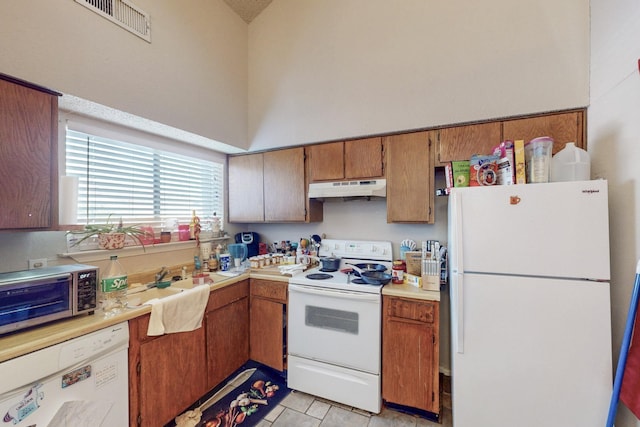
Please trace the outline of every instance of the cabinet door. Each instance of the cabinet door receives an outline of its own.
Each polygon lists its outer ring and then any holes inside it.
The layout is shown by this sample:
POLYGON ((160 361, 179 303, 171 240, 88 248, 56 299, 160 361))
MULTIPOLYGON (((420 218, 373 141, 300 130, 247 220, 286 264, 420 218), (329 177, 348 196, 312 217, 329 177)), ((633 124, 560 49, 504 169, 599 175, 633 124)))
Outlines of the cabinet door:
POLYGON ((140 344, 139 394, 140 416, 141 426, 155 427, 164 425, 172 420, 190 405, 206 393, 206 365, 204 348, 204 328, 200 328, 195 331, 163 335, 140 344))
POLYGON ((264 220, 276 222, 293 221, 306 221, 306 213, 307 191, 305 180, 304 148, 299 147, 290 149, 277 150, 264 153, 264 220))
POLYGON ((57 97, 31 88, 0 79, 0 183, 0 229, 34 229, 51 228, 56 226, 58 215, 57 154, 57 97))
MULTIPOLYGON (((245 297, 206 314, 205 319, 206 324, 208 377, 208 390, 214 387, 243 365, 249 358, 249 298, 247 294, 245 297)), ((214 291, 212 298, 216 297, 214 291)))
POLYGON ((424 302, 384 296, 383 301, 383 317, 382 382, 382 394, 385 401, 421 409, 438 414, 440 410, 439 393, 439 368, 438 321, 439 311, 438 302, 424 302))
POLYGON ((321 181, 342 180, 344 177, 344 142, 335 142, 331 143, 312 145, 308 147, 309 159, 309 173, 311 182, 321 181))
POLYGON ((493 148, 501 142, 501 126, 500 122, 485 123, 461 126, 439 129, 439 134, 437 150, 437 159, 438 165, 443 165, 448 162, 456 160, 469 160, 473 154, 491 154, 493 148))
POLYGON ((527 142, 534 138, 542 136, 549 136, 554 139, 553 154, 563 149, 567 142, 575 142, 577 147, 586 149, 583 132, 584 126, 584 111, 574 111, 563 113, 503 121, 503 139, 508 139, 512 140, 521 139, 527 142))
POLYGON ((433 205, 434 191, 434 171, 431 152, 431 146, 428 136, 427 131, 388 136, 385 144, 387 168, 387 222, 428 223, 434 223, 433 205))
POLYGON ((344 144, 344 167, 345 179, 355 179, 383 177, 383 160, 382 137, 371 138, 347 141, 344 144))
POLYGON ((263 165, 263 153, 250 155, 236 156, 229 157, 228 162, 228 208, 229 222, 260 222, 264 221, 263 165))
POLYGON ((250 320, 250 358, 280 371, 284 371, 284 337, 285 315, 286 305, 281 303, 259 297, 251 297, 250 320))

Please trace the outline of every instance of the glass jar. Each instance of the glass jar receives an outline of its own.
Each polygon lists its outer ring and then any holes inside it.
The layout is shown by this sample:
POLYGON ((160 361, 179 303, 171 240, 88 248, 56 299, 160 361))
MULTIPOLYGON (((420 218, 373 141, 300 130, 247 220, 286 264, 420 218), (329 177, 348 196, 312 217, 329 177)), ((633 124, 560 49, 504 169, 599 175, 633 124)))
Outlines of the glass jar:
POLYGON ((394 260, 392 267, 392 284, 402 284, 404 281, 404 275, 406 271, 406 264, 404 260, 394 260))

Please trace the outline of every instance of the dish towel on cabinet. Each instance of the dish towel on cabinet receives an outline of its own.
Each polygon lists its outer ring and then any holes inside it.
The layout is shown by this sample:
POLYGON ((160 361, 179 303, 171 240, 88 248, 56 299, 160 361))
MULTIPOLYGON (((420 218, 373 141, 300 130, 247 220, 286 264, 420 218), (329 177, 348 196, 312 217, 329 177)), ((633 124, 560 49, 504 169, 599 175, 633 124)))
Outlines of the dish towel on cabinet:
POLYGON ((199 285, 191 289, 159 299, 157 298, 147 301, 152 307, 147 333, 150 337, 169 333, 184 332, 192 331, 201 327, 202 321, 210 292, 210 285, 199 285))

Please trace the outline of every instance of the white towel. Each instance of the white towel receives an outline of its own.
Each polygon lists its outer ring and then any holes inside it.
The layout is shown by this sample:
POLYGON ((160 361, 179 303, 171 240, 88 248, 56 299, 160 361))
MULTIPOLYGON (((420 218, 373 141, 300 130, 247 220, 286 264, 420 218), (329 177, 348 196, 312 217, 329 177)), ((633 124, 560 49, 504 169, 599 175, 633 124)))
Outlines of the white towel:
POLYGON ((210 292, 210 285, 199 285, 191 289, 159 299, 157 298, 147 301, 152 307, 147 334, 150 336, 155 336, 170 333, 192 331, 201 327, 202 321, 210 292))

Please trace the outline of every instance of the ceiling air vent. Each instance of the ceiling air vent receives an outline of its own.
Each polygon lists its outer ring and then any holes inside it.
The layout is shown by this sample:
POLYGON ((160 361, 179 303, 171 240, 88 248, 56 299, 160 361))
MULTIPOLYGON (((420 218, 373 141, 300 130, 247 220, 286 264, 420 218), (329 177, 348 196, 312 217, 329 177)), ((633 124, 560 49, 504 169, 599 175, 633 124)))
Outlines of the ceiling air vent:
POLYGON ((150 36, 150 22, 149 15, 138 7, 134 5, 129 1, 125 0, 74 0, 78 3, 86 7, 147 41, 151 43, 150 36))

